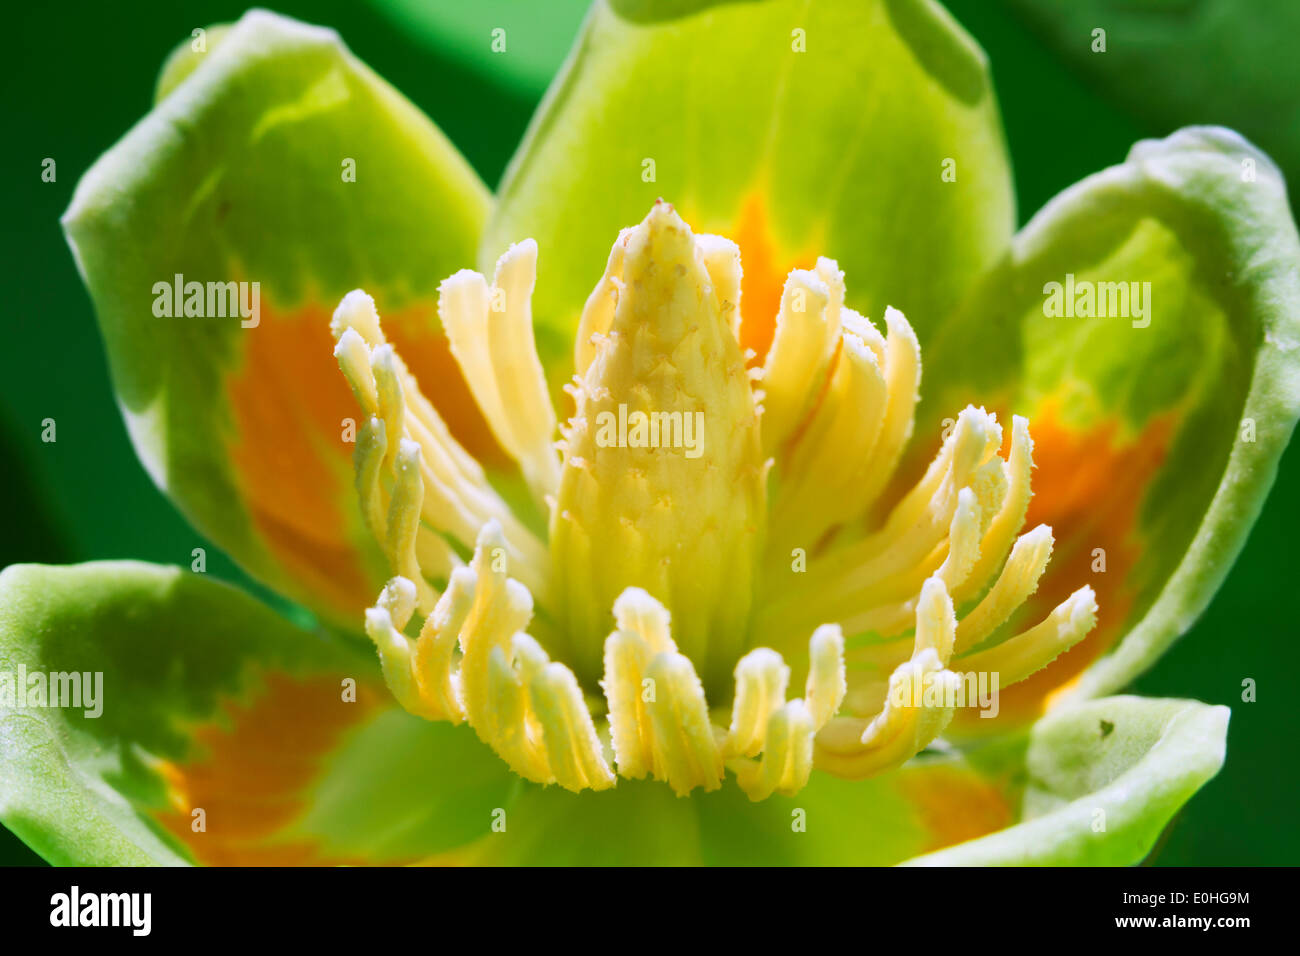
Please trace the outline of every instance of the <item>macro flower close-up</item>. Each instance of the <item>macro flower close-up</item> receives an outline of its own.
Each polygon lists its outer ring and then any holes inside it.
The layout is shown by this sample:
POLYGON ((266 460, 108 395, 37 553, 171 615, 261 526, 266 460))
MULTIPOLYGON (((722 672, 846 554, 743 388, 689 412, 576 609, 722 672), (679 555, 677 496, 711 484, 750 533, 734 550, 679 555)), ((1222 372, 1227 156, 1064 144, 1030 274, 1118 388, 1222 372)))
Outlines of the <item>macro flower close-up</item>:
MULTIPOLYGON (((1227 778, 1241 737, 1243 767, 1264 778, 1286 692, 1255 685, 1289 669, 1284 548, 1291 495, 1278 475, 1300 409, 1300 240, 1283 170, 1297 176, 1287 139, 1243 106, 1241 127, 1218 125, 1228 99, 1206 98, 1204 114, 1164 85, 1157 54, 1136 62, 1158 19, 1136 26, 1099 0, 1096 26, 1039 0, 1015 0, 1005 122, 987 9, 955 0, 554 0, 544 27, 539 4, 450 5, 368 0, 376 37, 354 55, 347 32, 256 9, 138 47, 161 65, 148 110, 62 192, 59 223, 89 303, 76 299, 45 346, 17 337, 10 377, 26 446, 42 463, 14 508, 24 517, 0 572, 0 824, 52 865, 1135 865, 1169 847, 1176 862, 1279 862, 1245 836, 1217 845, 1196 810, 1213 783, 1247 808, 1237 777, 1227 778), (1127 65, 1153 63, 1151 134, 1117 106, 1105 142, 1127 138, 1127 154, 1098 157, 1074 72, 1055 96, 1071 147, 1017 112, 1052 37, 1127 65), (134 456, 180 520, 156 530, 115 490, 114 456, 134 456), (113 394, 84 419, 71 359, 107 366, 113 394), (479 155, 509 156, 494 190, 479 155), (421 82, 422 55, 439 68, 439 82, 421 82)), ((1097 82, 1130 105, 1133 85, 1097 82)))

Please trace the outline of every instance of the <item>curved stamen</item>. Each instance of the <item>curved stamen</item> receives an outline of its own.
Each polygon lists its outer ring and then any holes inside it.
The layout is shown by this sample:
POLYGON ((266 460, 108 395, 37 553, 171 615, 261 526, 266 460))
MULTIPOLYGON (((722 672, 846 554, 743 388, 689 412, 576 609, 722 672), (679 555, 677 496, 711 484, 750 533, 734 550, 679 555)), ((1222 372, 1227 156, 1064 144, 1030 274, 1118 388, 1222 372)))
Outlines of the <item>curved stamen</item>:
POLYGON ((1002 479, 998 494, 1000 504, 986 531, 980 547, 980 557, 964 585, 954 591, 955 600, 960 604, 977 596, 988 584, 1007 557, 1017 533, 1024 523, 1031 494, 1030 485, 1033 443, 1029 433, 1028 420, 1022 416, 1013 416, 1011 447, 1003 469, 998 473, 1002 479))
POLYGON ((857 778, 870 776, 900 765, 930 744, 951 720, 954 709, 950 704, 961 679, 946 667, 953 651, 956 623, 952 602, 941 579, 929 578, 922 590, 916 613, 916 633, 912 657, 892 673, 882 711, 873 719, 838 718, 817 739, 817 765, 844 777, 857 778), (924 698, 916 700, 910 691, 916 686, 929 687, 938 704, 927 705, 924 698))
POLYGON ((963 666, 977 672, 998 672, 1004 684, 1017 683, 1044 667, 1079 641, 1095 626, 1098 609, 1093 588, 1085 585, 1056 607, 1043 622, 985 651, 970 654, 961 660, 963 666))
POLYGON ((739 341, 741 318, 740 312, 742 272, 740 250, 736 243, 722 236, 702 234, 696 236, 696 243, 711 281, 722 318, 727 324, 733 336, 739 341))
POLYGON ((629 228, 621 231, 611 250, 604 274, 586 301, 579 322, 575 343, 575 377, 580 382, 586 375, 588 368, 596 356, 599 343, 611 328, 623 286, 622 277, 626 241, 631 232, 629 228))
POLYGON ((335 354, 367 419, 359 432, 355 458, 358 490, 371 531, 389 556, 392 570, 410 578, 420 590, 421 606, 427 611, 439 594, 430 580, 442 582, 461 563, 450 542, 471 549, 481 526, 494 519, 504 527, 512 543, 510 553, 520 576, 535 591, 546 592, 546 547, 522 525, 488 482, 480 466, 455 440, 390 344, 384 338, 372 298, 357 290, 347 295, 336 310, 332 326, 337 340, 335 354))
POLYGON ((557 422, 536 348, 532 322, 531 299, 536 276, 537 246, 531 239, 512 246, 498 261, 491 289, 481 274, 466 269, 445 280, 439 287, 439 314, 449 339, 452 352, 477 403, 498 442, 520 466, 526 481, 540 502, 558 489, 560 466, 555 443, 557 422))
POLYGON ((958 626, 957 647, 959 652, 973 647, 987 637, 1032 595, 1048 564, 1054 542, 1051 530, 1047 525, 1039 525, 1017 539, 997 581, 976 607, 963 617, 958 626))
POLYGON ((838 314, 828 315, 832 292, 814 271, 794 270, 785 283, 772 344, 765 361, 762 382, 764 395, 762 424, 763 450, 768 455, 781 446, 804 419, 818 395, 817 385, 824 379, 839 339, 838 314))

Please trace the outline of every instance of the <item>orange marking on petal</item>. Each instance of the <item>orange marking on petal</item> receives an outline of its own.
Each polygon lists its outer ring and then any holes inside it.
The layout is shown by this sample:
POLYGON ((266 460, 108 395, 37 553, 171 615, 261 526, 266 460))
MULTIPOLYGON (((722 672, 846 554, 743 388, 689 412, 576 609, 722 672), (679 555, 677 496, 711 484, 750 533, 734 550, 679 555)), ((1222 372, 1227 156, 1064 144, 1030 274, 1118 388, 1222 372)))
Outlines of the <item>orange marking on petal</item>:
POLYGON ((466 867, 481 864, 486 856, 487 843, 492 837, 484 837, 464 847, 450 850, 428 856, 407 864, 412 867, 440 868, 453 867, 466 867))
POLYGON ((740 248, 742 270, 740 343, 742 350, 753 349, 755 356, 750 365, 761 365, 772 343, 785 282, 789 272, 795 269, 811 269, 816 265, 817 253, 806 253, 794 256, 786 255, 780 250, 772 232, 764 194, 755 190, 745 201, 735 222, 716 231, 734 240, 740 248))
POLYGON ((1015 821, 1008 795, 998 786, 966 768, 952 767, 919 766, 899 774, 898 785, 903 795, 914 808, 920 823, 928 837, 922 852, 931 852, 1003 829, 1015 821))
POLYGON ((336 364, 329 326, 331 310, 315 302, 292 312, 280 312, 263 297, 259 325, 246 331, 243 366, 232 372, 227 386, 236 427, 229 451, 241 490, 253 522, 274 557, 292 578, 345 617, 361 612, 373 598, 377 576, 368 569, 359 545, 364 539, 352 482, 351 444, 342 441, 343 419, 358 417, 355 402, 336 364))
POLYGON ((340 679, 335 676, 299 680, 281 673, 266 674, 264 686, 250 702, 225 702, 224 719, 201 725, 194 730, 195 756, 186 762, 163 761, 159 768, 171 794, 171 806, 156 815, 160 824, 187 846, 197 861, 206 865, 333 865, 372 864, 378 861, 344 858, 325 852, 313 838, 285 833, 305 812, 304 794, 320 773, 323 757, 335 750, 346 733, 374 712, 387 697, 383 689, 359 684, 354 704, 341 700, 340 679), (199 807, 205 812, 206 831, 194 833, 192 811, 199 807))
POLYGON ((1145 550, 1137 526, 1144 493, 1165 460, 1179 419, 1177 411, 1153 416, 1136 436, 1121 436, 1122 421, 1111 418, 1083 431, 1064 424, 1059 406, 1047 401, 1029 417, 1034 446, 1033 492, 1024 528, 1046 523, 1052 527, 1056 540, 1051 562, 1037 590, 1013 619, 1018 630, 1040 621, 1079 587, 1089 583, 1096 592, 1099 610, 1097 627, 1081 642, 1038 673, 1000 692, 1001 713, 991 721, 974 720, 974 713, 959 713, 961 723, 1029 722, 1044 713, 1053 695, 1064 690, 1120 637, 1138 598, 1130 576, 1145 550), (1092 572, 1095 548, 1105 549, 1105 573, 1092 572))
MULTIPOLYGON (((343 441, 343 419, 360 417, 358 407, 332 354, 334 345, 329 329, 332 306, 311 303, 283 313, 262 297, 260 325, 245 331, 244 362, 229 375, 228 386, 235 426, 229 450, 239 485, 255 527, 287 574, 343 617, 351 620, 372 602, 384 570, 375 562, 372 541, 362 522, 353 486, 352 443, 343 441)), ((418 306, 383 316, 384 328, 459 441, 483 460, 505 460, 477 409, 433 317, 432 307, 418 306)))

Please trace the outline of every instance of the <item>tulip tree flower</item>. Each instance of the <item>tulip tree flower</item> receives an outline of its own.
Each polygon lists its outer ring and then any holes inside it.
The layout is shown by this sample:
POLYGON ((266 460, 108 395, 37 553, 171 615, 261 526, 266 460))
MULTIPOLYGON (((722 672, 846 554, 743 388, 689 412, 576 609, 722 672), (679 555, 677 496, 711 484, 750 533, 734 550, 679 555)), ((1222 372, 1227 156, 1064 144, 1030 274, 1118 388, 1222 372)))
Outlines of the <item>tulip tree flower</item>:
POLYGON ((1120 695, 1201 613, 1242 547, 1300 411, 1300 247, 1280 173, 1236 133, 1197 127, 1136 145, 1124 162, 1065 190, 1016 234, 1008 161, 984 55, 934 2, 652 3, 600 0, 493 197, 434 126, 326 31, 255 11, 164 65, 153 110, 84 176, 63 222, 98 313, 122 410, 142 462, 200 532, 281 597, 280 612, 200 573, 127 562, 9 568, 0 578, 0 672, 103 674, 102 711, 0 704, 0 819, 50 861, 69 863, 1131 863, 1143 859, 1175 812, 1223 763, 1228 708, 1120 695))

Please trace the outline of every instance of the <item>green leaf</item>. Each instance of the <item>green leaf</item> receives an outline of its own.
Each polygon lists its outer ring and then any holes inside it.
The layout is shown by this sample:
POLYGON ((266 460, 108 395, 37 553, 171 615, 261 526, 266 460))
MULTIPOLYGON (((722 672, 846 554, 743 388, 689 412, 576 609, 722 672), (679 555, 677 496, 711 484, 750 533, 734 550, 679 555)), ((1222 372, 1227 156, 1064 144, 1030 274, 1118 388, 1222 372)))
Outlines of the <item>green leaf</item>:
POLYGON ((1061 194, 1036 215, 924 357, 927 383, 916 434, 938 436, 943 419, 970 402, 1029 417, 1036 466, 1027 527, 1042 522, 1053 526, 1057 542, 1051 566, 1023 617, 1037 619, 1083 583, 1096 588, 1101 611, 1097 630, 1048 669, 1003 694, 1003 715, 1014 721, 1035 716, 1047 694, 1076 679, 1072 692, 1089 697, 1117 691, 1152 664, 1206 607, 1236 558, 1266 497, 1300 411, 1300 248, 1281 176, 1268 158, 1235 133, 1217 128, 1195 128, 1135 145, 1125 163, 1094 175, 1061 194), (1072 281, 1076 315, 1057 314, 1065 299, 1072 281), (1080 314, 1089 288, 1094 294, 1094 316, 1080 314), (1130 295, 1127 312, 1118 290, 1122 282, 1130 295))
POLYGON ((471 264, 490 196, 463 160, 431 122, 348 52, 335 33, 255 10, 228 29, 216 28, 184 45, 166 64, 156 107, 84 175, 63 220, 69 243, 94 301, 121 405, 136 448, 151 475, 198 528, 261 580, 354 627, 384 572, 354 500, 346 419, 359 413, 332 355, 329 317, 343 293, 362 286, 375 296, 391 336, 469 446, 485 432, 467 400, 436 320, 436 287, 442 277, 471 264), (169 295, 178 277, 203 285, 201 316, 184 314, 189 294, 169 295), (245 283, 241 304, 251 313, 257 283, 257 315, 235 314, 226 288, 207 283, 245 283))
POLYGON ((1161 130, 1191 123, 1216 123, 1235 128, 1270 152, 1294 181, 1300 176, 1300 105, 1293 94, 1300 82, 1300 60, 1295 56, 1294 37, 1300 33, 1300 6, 1289 0, 1105 0, 1014 0, 1012 5, 1064 57, 1117 101, 1161 130), (1104 39, 1104 52, 1096 47, 1104 39))
POLYGON ((912 865, 1130 865, 1146 857, 1172 816, 1223 765, 1229 708, 1179 700, 1158 700, 1123 696, 1091 701, 1074 708, 1056 710, 1033 728, 1026 757, 1027 780, 1023 808, 1025 821, 994 834, 909 861, 912 865))
POLYGON ((487 269, 510 243, 530 236, 539 242, 539 275, 533 301, 539 344, 553 384, 569 377, 576 319, 598 278, 620 229, 640 221, 659 196, 674 204, 695 231, 721 233, 740 243, 744 273, 742 342, 762 354, 768 346, 784 279, 792 267, 811 267, 819 255, 835 256, 847 274, 849 304, 878 319, 890 302, 904 310, 922 337, 959 301, 973 279, 1004 252, 1014 224, 1013 199, 1001 128, 983 54, 938 5, 926 0, 845 0, 814 4, 785 0, 744 3, 611 3, 596 2, 566 68, 553 84, 501 186, 498 205, 480 245, 480 264, 487 269), (948 161, 957 179, 944 181, 948 161))
POLYGON ((400 863, 453 854, 490 830, 492 808, 507 805, 519 782, 467 729, 426 723, 394 707, 371 656, 328 637, 302 632, 237 590, 198 575, 132 562, 106 562, 69 567, 13 566, 0 573, 0 820, 51 863, 72 865, 218 863, 400 863), (80 707, 16 706, 15 677, 73 673, 102 675, 102 690, 80 707), (356 685, 355 701, 348 699, 345 679, 356 685))

